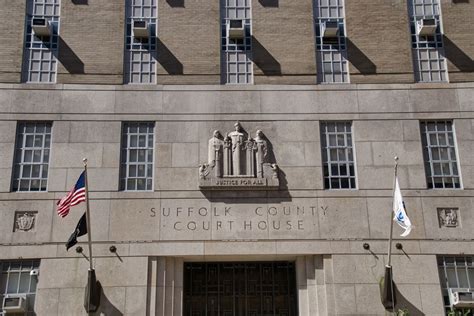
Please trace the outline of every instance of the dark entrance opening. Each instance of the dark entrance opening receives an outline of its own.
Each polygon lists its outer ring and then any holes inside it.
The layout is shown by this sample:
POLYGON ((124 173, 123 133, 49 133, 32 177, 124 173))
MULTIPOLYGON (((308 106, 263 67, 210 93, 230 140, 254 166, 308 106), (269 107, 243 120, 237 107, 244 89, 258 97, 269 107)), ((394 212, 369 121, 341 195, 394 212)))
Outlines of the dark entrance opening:
POLYGON ((184 263, 184 304, 183 315, 188 316, 297 316, 297 302, 295 272, 294 262, 219 262, 209 263, 184 263))

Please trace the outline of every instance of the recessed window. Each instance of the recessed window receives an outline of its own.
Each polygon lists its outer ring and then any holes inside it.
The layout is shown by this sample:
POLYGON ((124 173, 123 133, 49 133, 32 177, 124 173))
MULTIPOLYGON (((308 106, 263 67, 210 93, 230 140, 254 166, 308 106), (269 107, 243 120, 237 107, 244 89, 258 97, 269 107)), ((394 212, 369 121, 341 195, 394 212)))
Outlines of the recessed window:
MULTIPOLYGON (((6 310, 19 309, 25 311, 19 314, 17 313, 13 314, 15 315, 35 316, 34 310, 37 283, 39 276, 39 270, 40 260, 20 260, 18 261, 0 261, 0 304, 2 304, 2 308, 0 310, 6 310)), ((11 315, 6 313, 0 313, 2 315, 11 315)))
POLYGON ((460 188, 461 184, 458 167, 455 144, 455 138, 452 121, 427 121, 420 124, 422 139, 424 161, 427 180, 428 188, 460 188))
POLYGON ((442 35, 441 10, 439 0, 408 0, 408 8, 410 19, 411 38, 414 62, 414 66, 416 81, 421 82, 440 82, 447 81, 446 61, 444 52, 442 35))
POLYGON ((149 191, 153 189, 153 184, 154 136, 154 123, 148 122, 128 122, 123 124, 122 131, 122 136, 120 189, 127 191, 149 191))
POLYGON ((251 16, 251 0, 221 0, 221 45, 222 49, 221 56, 222 82, 229 84, 248 84, 253 82, 253 64, 251 60, 252 49, 251 44, 252 29, 251 16))
MULTIPOLYGON (((447 313, 452 310, 453 306, 452 297, 452 293, 457 291, 461 292, 468 291, 473 291, 474 287, 474 257, 470 256, 438 256, 438 266, 440 278, 440 282, 446 314, 447 313)), ((469 314, 468 309, 464 309, 456 308, 456 311, 461 311, 468 312, 459 315, 472 315, 472 308, 469 314)))
POLYGON ((16 142, 13 179, 12 184, 12 191, 47 191, 48 168, 50 154, 51 138, 51 128, 52 124, 48 122, 23 122, 18 124, 16 142))
POLYGON ((126 0, 126 32, 125 55, 125 76, 124 83, 152 84, 156 83, 157 37, 157 27, 158 23, 157 14, 157 0, 126 0))
POLYGON ((347 54, 345 28, 344 9, 344 0, 314 0, 314 12, 316 40, 316 44, 318 72, 318 83, 349 83, 349 76, 347 64, 347 54))
POLYGON ((320 127, 321 131, 322 156, 323 162, 324 184, 325 189, 355 189, 356 187, 355 167, 351 126, 351 122, 322 122, 320 127))
POLYGON ((23 81, 34 83, 52 83, 56 82, 59 29, 60 23, 60 0, 27 0, 27 6, 23 68, 23 81))

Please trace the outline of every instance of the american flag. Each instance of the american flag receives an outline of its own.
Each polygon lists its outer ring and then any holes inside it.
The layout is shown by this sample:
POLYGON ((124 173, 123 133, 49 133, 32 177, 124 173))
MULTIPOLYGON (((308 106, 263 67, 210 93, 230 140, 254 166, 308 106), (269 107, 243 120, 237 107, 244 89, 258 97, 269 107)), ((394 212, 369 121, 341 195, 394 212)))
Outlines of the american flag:
POLYGON ((63 198, 57 202, 57 211, 59 216, 63 217, 67 216, 71 207, 77 205, 82 202, 86 200, 85 183, 85 171, 83 171, 72 190, 63 198))

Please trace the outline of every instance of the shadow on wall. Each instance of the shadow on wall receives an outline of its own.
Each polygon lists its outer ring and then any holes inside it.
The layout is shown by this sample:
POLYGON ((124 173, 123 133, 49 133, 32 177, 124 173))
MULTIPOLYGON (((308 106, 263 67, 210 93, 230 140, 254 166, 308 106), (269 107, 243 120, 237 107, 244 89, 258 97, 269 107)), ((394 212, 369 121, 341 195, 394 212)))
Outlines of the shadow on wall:
POLYGON ((443 39, 445 47, 445 52, 446 58, 450 61, 462 72, 474 72, 474 60, 463 51, 453 42, 447 37, 443 35, 443 39))
POLYGON ((84 64, 81 60, 60 36, 58 39, 59 44, 58 51, 58 55, 57 57, 59 61, 65 68, 70 74, 85 74, 84 68, 84 64))
POLYGON ((349 61, 361 74, 366 75, 376 74, 376 66, 357 46, 348 38, 346 38, 347 44, 347 52, 349 61))
POLYGON ((281 65, 263 45, 252 35, 252 60, 258 68, 260 68, 264 75, 269 76, 281 76, 282 74, 281 69, 281 65))
MULTIPOLYGON (((421 311, 409 301, 409 299, 403 296, 398 289, 398 288, 395 282, 393 282, 393 286, 395 301, 395 306, 394 311, 390 310, 392 309, 387 309, 387 311, 393 312, 403 311, 407 311, 409 316, 423 316, 426 314, 421 311)), ((382 288, 381 291, 382 293, 382 288)))
POLYGON ((97 281, 97 285, 99 289, 101 294, 99 307, 97 311, 93 313, 90 315, 99 316, 105 315, 110 316, 123 316, 123 313, 116 308, 109 300, 105 294, 101 285, 99 281, 97 281))
POLYGON ((171 7, 179 7, 184 8, 185 6, 184 0, 166 0, 166 1, 169 5, 171 7))
POLYGON ((88 0, 72 0, 72 3, 76 5, 88 5, 88 0))
POLYGON ((260 4, 264 7, 275 7, 275 8, 279 7, 279 0, 259 0, 260 4))
POLYGON ((157 40, 157 60, 162 66, 168 74, 173 75, 183 75, 183 65, 176 57, 166 46, 158 37, 157 40))

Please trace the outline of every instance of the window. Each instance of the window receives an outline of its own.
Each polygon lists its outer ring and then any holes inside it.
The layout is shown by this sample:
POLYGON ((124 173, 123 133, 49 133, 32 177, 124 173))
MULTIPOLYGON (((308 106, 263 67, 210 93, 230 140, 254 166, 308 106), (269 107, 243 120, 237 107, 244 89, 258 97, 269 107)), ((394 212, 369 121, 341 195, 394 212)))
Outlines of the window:
MULTIPOLYGON (((452 305, 450 301, 449 294, 449 289, 471 289, 471 292, 474 288, 474 256, 457 256, 453 257, 445 256, 438 256, 438 267, 439 271, 441 288, 444 301, 444 304, 446 313, 452 309, 452 305)), ((474 314, 474 310, 472 308, 470 313, 460 314, 462 315, 471 316, 474 314)))
POLYGON ((157 54, 156 50, 157 40, 157 0, 126 0, 126 34, 125 57, 125 83, 131 83, 152 84, 156 83, 156 64, 157 54), (133 25, 137 22, 141 22, 139 26, 148 28, 148 36, 140 37, 133 33, 133 25))
POLYGON ((50 152, 51 138, 51 128, 52 124, 47 122, 23 122, 18 124, 16 142, 14 165, 14 171, 12 187, 12 191, 47 191, 48 168, 50 152))
MULTIPOLYGON (((38 269, 40 264, 39 260, 22 260, 20 261, 0 262, 0 301, 3 305, 5 297, 10 297, 21 296, 26 297, 26 313, 21 315, 31 316, 36 315, 33 310, 35 301, 36 286, 38 281, 38 276, 29 274, 35 269, 38 269)), ((11 315, 3 313, 0 307, 0 315, 11 315)))
POLYGON ((416 81, 421 82, 438 82, 447 81, 446 63, 443 45, 442 32, 441 10, 439 0, 408 0, 408 10, 410 17, 410 24, 415 73, 416 81), (418 28, 423 19, 433 19, 436 26, 436 30, 433 35, 418 35, 418 28))
POLYGON ((153 184, 154 128, 154 123, 146 122, 129 122, 123 124, 122 131, 121 167, 120 189, 127 191, 138 191, 145 190, 149 191, 153 189, 153 184))
POLYGON ((344 0, 314 0, 314 10, 316 42, 318 77, 317 79, 318 83, 349 83, 349 78, 347 59, 346 41, 344 15, 344 0), (331 24, 335 25, 337 29, 337 35, 332 37, 324 36, 324 30, 331 24))
POLYGON ((232 84, 248 84, 253 82, 253 65, 251 59, 251 38, 252 34, 251 13, 251 0, 221 0, 221 31, 222 51, 221 56, 222 82, 232 84), (228 31, 231 27, 235 28, 237 25, 243 29, 243 37, 238 37, 230 36, 228 31))
POLYGON ((460 188, 461 186, 456 156, 455 141, 452 121, 428 121, 426 122, 421 122, 422 143, 425 168, 427 178, 428 188, 460 188))
POLYGON ((53 83, 56 82, 57 65, 58 43, 60 20, 60 0, 27 0, 27 7, 25 37, 24 57, 23 68, 23 81, 28 82, 53 83), (50 31, 50 36, 40 36, 35 34, 32 27, 33 19, 45 19, 50 31))
POLYGON ((353 147, 352 141, 351 122, 322 122, 320 127, 321 131, 322 153, 323 163, 324 183, 325 189, 356 189, 355 169, 353 147))

